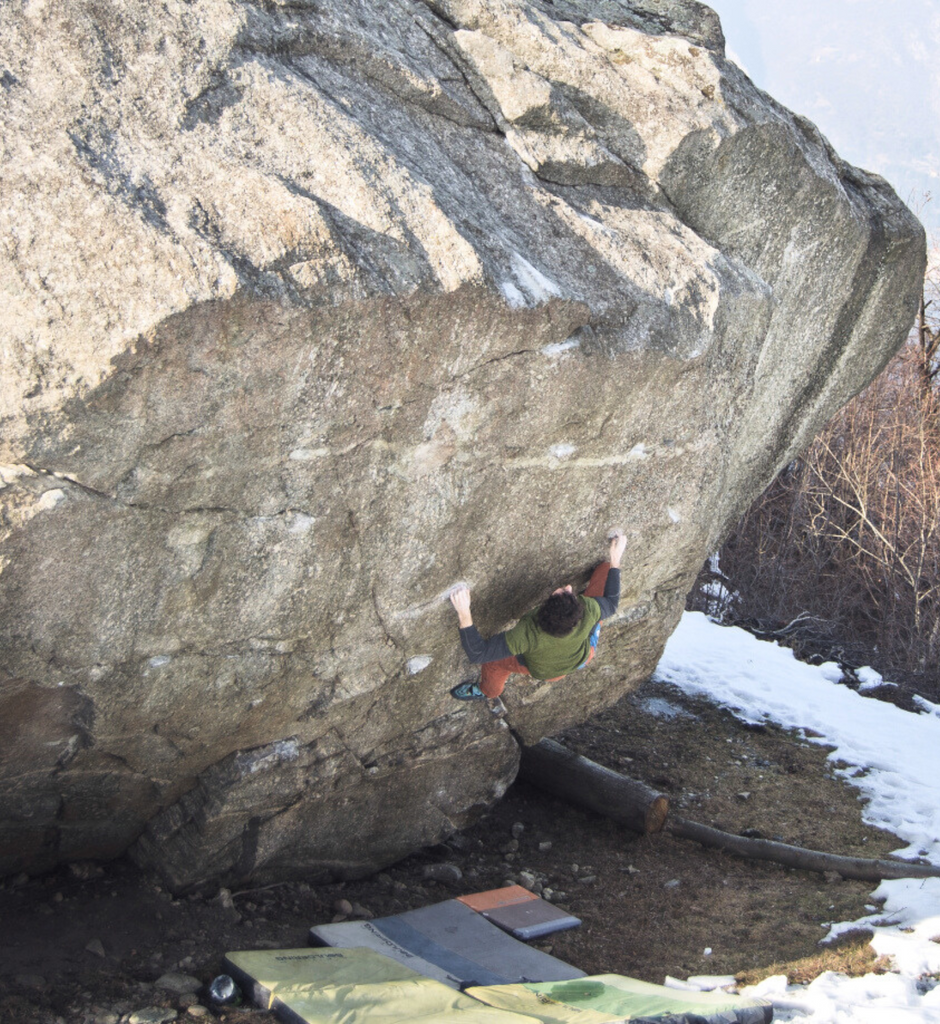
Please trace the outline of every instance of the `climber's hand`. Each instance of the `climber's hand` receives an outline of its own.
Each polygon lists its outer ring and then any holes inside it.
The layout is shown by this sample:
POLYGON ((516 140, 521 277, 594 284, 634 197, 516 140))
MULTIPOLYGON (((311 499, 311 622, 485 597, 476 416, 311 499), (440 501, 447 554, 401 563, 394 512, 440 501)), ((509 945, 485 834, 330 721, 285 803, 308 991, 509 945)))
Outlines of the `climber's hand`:
POLYGON ((617 529, 612 531, 609 536, 610 546, 609 561, 612 568, 620 568, 620 563, 626 547, 626 538, 622 530, 617 529))
POLYGON ((460 629, 472 625, 472 620, 470 608, 471 601, 469 588, 462 584, 455 587, 450 594, 450 599, 453 606, 457 612, 460 625, 460 629))

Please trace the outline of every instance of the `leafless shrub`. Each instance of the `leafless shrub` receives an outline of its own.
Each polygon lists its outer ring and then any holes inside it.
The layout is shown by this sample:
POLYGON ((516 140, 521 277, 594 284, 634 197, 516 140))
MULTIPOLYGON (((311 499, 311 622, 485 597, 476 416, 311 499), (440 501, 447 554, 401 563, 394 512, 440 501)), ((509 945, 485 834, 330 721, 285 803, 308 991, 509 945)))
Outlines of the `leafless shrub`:
MULTIPOLYGON (((895 679, 914 683, 923 693, 940 693, 940 396, 938 390, 940 327, 929 319, 930 303, 925 303, 909 342, 879 378, 831 421, 805 454, 788 466, 743 518, 720 551, 718 562, 725 587, 734 594, 733 618, 792 644, 800 653, 839 658, 851 664, 869 663, 895 679)), ((715 559, 692 601, 697 608, 714 588, 715 559)))

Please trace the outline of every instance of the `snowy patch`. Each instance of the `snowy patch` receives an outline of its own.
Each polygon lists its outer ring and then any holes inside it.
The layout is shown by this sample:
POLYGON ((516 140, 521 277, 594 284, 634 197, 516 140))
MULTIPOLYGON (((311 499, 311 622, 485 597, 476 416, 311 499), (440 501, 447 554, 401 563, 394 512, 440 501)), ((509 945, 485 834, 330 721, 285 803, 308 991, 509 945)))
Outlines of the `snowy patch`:
POLYGON ((406 663, 406 670, 409 675, 413 676, 425 670, 433 661, 432 656, 416 656, 409 659, 406 663))
POLYGON ((236 763, 242 775, 255 773, 262 770, 267 770, 285 762, 296 760, 299 756, 299 743, 294 739, 278 741, 265 747, 241 753, 236 757, 236 763))
POLYGON ((707 696, 733 710, 744 720, 760 722, 772 721, 787 728, 812 730, 814 742, 835 747, 829 760, 845 762, 849 767, 840 772, 870 800, 862 813, 866 821, 903 838, 910 845, 896 852, 901 857, 927 856, 940 866, 940 801, 935 797, 940 773, 940 719, 915 713, 863 697, 850 688, 834 684, 821 669, 798 661, 790 650, 756 638, 740 628, 717 626, 700 613, 687 612, 667 645, 654 677, 686 692, 707 696), (862 778, 849 778, 859 768, 872 769, 862 778))
POLYGON ((862 692, 869 690, 878 688, 885 684, 883 676, 868 666, 857 669, 855 673, 860 682, 859 691, 862 692))
POLYGON ((46 511, 53 509, 64 500, 66 499, 66 494, 64 490, 56 488, 44 492, 39 499, 37 504, 40 509, 46 511))
POLYGON ((513 253, 512 264, 517 280, 521 286, 535 302, 544 302, 553 297, 559 297, 562 293, 558 285, 543 274, 518 253, 513 253))
POLYGON ((681 718, 696 718, 693 714, 663 698, 652 697, 637 701, 637 707, 645 713, 657 718, 669 721, 681 718))
POLYGON ((933 703, 918 695, 913 696, 913 702, 925 712, 934 716, 940 718, 940 705, 933 703))
POLYGON ((577 448, 573 445, 564 443, 554 445, 549 448, 549 452, 552 457, 560 460, 567 459, 576 452, 577 448))
POLYGON ((287 528, 288 534, 299 535, 306 534, 313 526, 315 521, 314 518, 303 513, 294 513, 288 517, 287 528))
POLYGON ((818 670, 821 676, 829 682, 834 683, 841 683, 844 678, 844 674, 841 666, 834 662, 826 662, 818 666, 818 670))
POLYGON ((645 460, 649 458, 649 454, 644 443, 638 443, 630 450, 627 456, 627 460, 645 460))
POLYGON ((525 297, 519 289, 511 282, 506 281, 499 284, 499 289, 502 294, 511 308, 521 308, 526 306, 526 301, 525 297))
POLYGON ((551 358, 558 358, 580 347, 581 342, 578 337, 572 337, 564 341, 555 343, 545 346, 540 350, 542 354, 551 358))
MULTIPOLYGON (((817 668, 797 661, 790 650, 756 638, 739 628, 718 626, 698 612, 688 612, 668 642, 654 678, 726 706, 746 721, 772 722, 785 728, 811 730, 812 741, 833 748, 829 760, 849 765, 837 773, 864 795, 863 819, 898 836, 909 845, 895 852, 902 857, 921 857, 940 867, 940 705, 917 701, 930 714, 913 713, 866 697, 839 683, 843 673, 831 662, 817 668)), ((892 957, 898 973, 850 978, 827 972, 807 986, 788 986, 785 977, 774 977, 742 991, 744 996, 768 998, 774 1005, 776 1020, 798 1020, 809 1013, 814 1024, 884 1024, 940 1024, 940 990, 931 979, 940 973, 940 931, 940 878, 885 880, 873 894, 872 913, 858 921, 831 925, 829 938, 861 926, 874 931, 872 946, 878 954, 892 957)), ((886 685, 878 674, 868 670, 868 686, 886 685)))

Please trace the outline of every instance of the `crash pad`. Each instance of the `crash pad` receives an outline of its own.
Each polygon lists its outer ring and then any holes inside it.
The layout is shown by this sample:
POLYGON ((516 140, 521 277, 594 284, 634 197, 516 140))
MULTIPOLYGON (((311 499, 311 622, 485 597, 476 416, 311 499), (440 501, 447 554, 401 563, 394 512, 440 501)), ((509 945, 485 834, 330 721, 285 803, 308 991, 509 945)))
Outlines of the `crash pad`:
POLYGON ((539 899, 538 895, 520 885, 514 884, 495 889, 456 897, 458 901, 481 913, 487 911, 539 899))
POLYGON ((518 884, 498 889, 457 897, 458 901, 465 904, 514 937, 523 941, 529 941, 558 931, 580 926, 580 919, 556 907, 518 884))
MULTIPOLYGON (((440 964, 448 959, 442 955, 438 956, 438 962, 430 962, 382 932, 375 921, 356 921, 319 926, 311 930, 311 943, 320 946, 354 948, 367 948, 386 956, 425 976, 457 989, 462 987, 464 970, 454 973, 440 964)), ((450 952, 442 949, 441 954, 450 952)))
POLYGON ((541 899, 536 900, 495 908, 483 912, 482 916, 517 939, 524 941, 529 941, 562 930, 579 927, 581 920, 541 899))
POLYGON ((665 1024, 769 1024, 773 1016, 771 1005, 761 1000, 749 1000, 732 994, 692 992, 672 989, 617 975, 598 975, 560 983, 535 983, 469 988, 467 993, 492 1006, 511 1010, 534 1018, 544 1024, 620 1024, 625 1021, 665 1024))
MULTIPOLYGON (((527 946, 509 935, 458 900, 449 900, 398 915, 373 920, 368 924, 394 945, 442 970, 448 978, 437 978, 455 987, 470 985, 494 985, 530 981, 560 981, 584 977, 584 973, 561 960, 527 946)), ((347 946, 354 945, 362 931, 360 922, 347 922, 334 925, 316 926, 310 930, 311 945, 347 946)), ((393 958, 397 955, 391 947, 382 951, 393 958)), ((364 944, 375 947, 371 941, 364 944)))
POLYGON ((225 955, 224 966, 244 991, 250 992, 257 1005, 270 1010, 286 1024, 423 1024, 538 1024, 537 1018, 490 1006, 409 969, 398 962, 369 949, 306 949, 231 952, 225 955))

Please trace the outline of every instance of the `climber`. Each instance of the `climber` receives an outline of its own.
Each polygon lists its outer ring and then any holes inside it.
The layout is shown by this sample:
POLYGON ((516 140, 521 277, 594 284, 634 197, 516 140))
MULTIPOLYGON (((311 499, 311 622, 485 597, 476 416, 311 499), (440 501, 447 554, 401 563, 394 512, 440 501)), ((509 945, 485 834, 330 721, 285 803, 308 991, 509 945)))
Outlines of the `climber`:
POLYGON ((575 595, 570 585, 556 589, 540 607, 529 612, 511 629, 484 640, 473 623, 470 608, 470 592, 468 586, 460 585, 451 590, 450 599, 457 613, 462 646, 471 663, 483 665, 479 683, 471 681, 460 683, 450 691, 454 698, 467 701, 486 700, 492 713, 501 714, 506 710, 500 697, 509 676, 514 673, 532 677, 537 680, 557 681, 571 671, 584 667, 594 657, 601 621, 616 612, 620 593, 620 562, 627 542, 620 529, 609 533, 609 559, 596 567, 582 597, 575 595))

